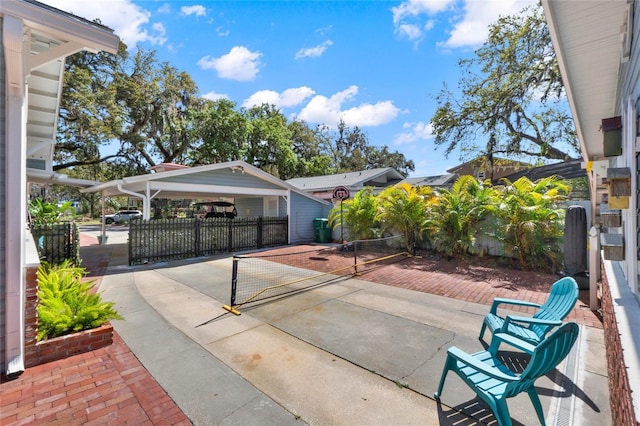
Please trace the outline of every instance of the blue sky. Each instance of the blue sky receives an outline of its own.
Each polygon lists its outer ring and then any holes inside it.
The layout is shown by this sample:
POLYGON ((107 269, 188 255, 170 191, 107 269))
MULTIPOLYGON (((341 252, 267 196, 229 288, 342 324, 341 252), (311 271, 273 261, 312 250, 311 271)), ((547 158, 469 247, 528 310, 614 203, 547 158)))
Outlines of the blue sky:
POLYGON ((40 0, 53 6, 91 20, 98 18, 109 27, 133 50, 138 47, 156 51, 159 59, 189 73, 195 81, 202 96, 212 99, 226 97, 245 107, 266 102, 276 104, 287 117, 303 119, 311 125, 323 123, 333 128, 342 117, 349 126, 359 126, 367 135, 372 145, 387 145, 392 151, 400 151, 417 166, 412 176, 437 175, 462 162, 457 152, 445 159, 443 146, 435 149, 429 123, 437 107, 434 97, 445 83, 454 90, 461 75, 457 63, 460 58, 469 57, 485 41, 489 24, 502 15, 515 13, 536 0, 467 0, 383 1, 225 1, 40 0))

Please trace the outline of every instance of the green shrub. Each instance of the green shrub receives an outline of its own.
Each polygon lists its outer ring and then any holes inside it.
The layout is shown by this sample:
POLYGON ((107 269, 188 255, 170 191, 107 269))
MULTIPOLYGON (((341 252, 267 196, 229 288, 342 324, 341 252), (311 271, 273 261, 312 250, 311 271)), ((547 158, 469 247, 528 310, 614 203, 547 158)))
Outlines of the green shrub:
POLYGON ((70 261, 66 260, 58 265, 51 265, 47 263, 42 263, 38 270, 37 280, 39 288, 38 293, 39 300, 38 315, 39 320, 37 337, 38 341, 80 331, 99 327, 113 319, 123 319, 113 307, 114 303, 110 302, 103 302, 99 293, 91 292, 96 281, 82 281, 83 276, 87 273, 86 269, 74 266, 70 261))

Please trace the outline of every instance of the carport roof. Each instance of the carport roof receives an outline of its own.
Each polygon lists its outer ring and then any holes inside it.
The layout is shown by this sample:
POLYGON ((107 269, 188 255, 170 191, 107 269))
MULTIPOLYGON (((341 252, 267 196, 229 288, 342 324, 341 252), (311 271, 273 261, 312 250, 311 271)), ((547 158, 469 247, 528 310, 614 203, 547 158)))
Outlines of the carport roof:
POLYGON ((148 190, 151 197, 175 199, 195 199, 236 196, 286 196, 291 191, 323 203, 327 202, 298 189, 276 177, 253 166, 243 161, 228 162, 133 176, 107 182, 80 190, 84 193, 100 192, 105 196, 135 196, 144 197, 148 190), (250 175, 271 184, 267 187, 239 185, 220 185, 213 183, 202 183, 202 177, 213 174, 215 171, 217 175, 226 174, 250 175), (179 182, 175 178, 181 178, 179 182), (200 179, 196 179, 199 175, 200 179))

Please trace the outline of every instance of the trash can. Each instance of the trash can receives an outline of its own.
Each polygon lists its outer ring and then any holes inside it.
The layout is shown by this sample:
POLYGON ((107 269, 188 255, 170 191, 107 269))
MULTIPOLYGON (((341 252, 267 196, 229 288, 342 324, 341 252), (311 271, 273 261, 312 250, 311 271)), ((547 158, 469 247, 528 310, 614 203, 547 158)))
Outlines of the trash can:
POLYGON ((315 218, 313 222, 315 232, 316 242, 319 243, 326 243, 330 242, 331 233, 331 229, 329 228, 328 219, 324 218, 315 218))

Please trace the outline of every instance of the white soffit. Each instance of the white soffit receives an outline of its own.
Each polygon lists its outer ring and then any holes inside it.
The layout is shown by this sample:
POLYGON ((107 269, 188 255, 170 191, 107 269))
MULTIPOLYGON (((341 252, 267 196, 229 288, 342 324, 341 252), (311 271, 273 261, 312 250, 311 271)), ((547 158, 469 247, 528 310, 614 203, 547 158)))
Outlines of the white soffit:
POLYGON ((594 0, 543 0, 543 6, 553 41, 582 148, 584 159, 603 159, 603 136, 600 128, 602 119, 617 115, 617 100, 620 70, 622 63, 622 29, 628 12, 629 2, 621 0, 608 1, 594 0))
POLYGON ((28 101, 27 128, 27 159, 41 161, 31 165, 51 172, 54 151, 58 112, 60 101, 65 57, 83 50, 94 52, 102 50, 115 54, 120 40, 111 29, 43 4, 26 0, 3 0, 0 12, 3 16, 12 16, 22 21, 25 35, 25 43, 24 48, 28 50, 29 63, 25 64, 25 71, 27 75, 28 101))

